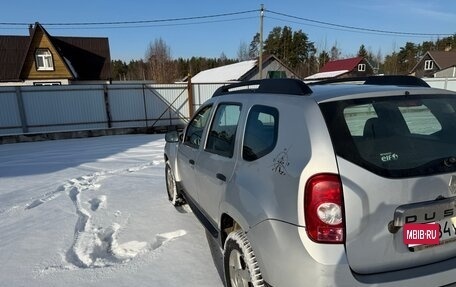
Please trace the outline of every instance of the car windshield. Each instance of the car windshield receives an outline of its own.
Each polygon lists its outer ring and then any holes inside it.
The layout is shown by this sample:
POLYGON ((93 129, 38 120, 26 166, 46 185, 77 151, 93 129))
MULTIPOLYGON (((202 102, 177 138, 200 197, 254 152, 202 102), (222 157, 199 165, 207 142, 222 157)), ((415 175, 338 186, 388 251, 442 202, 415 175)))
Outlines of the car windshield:
POLYGON ((456 171, 456 97, 445 95, 396 96, 377 98, 368 98, 321 103, 320 107, 325 118, 332 140, 337 155, 382 176, 395 178, 416 176, 450 172, 456 171))

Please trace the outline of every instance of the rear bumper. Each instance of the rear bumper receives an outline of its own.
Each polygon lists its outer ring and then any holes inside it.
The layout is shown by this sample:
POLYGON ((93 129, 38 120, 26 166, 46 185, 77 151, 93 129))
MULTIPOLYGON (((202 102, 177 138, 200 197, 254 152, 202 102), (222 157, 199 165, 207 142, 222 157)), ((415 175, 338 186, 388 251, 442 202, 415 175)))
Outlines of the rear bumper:
POLYGON ((456 258, 424 266, 397 271, 368 275, 359 275, 352 272, 344 255, 339 259, 337 264, 327 265, 319 263, 312 258, 304 246, 299 236, 299 229, 304 228, 275 220, 267 220, 252 228, 247 234, 253 248, 265 280, 270 285, 275 287, 284 286, 378 286, 456 286, 456 258))

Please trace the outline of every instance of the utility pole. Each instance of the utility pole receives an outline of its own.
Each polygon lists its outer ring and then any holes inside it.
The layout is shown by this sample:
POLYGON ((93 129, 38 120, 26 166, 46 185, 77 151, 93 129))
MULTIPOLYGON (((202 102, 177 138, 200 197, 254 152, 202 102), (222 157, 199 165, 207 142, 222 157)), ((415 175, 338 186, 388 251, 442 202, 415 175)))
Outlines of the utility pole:
POLYGON ((263 53, 263 27, 264 9, 264 4, 261 4, 260 15, 260 38, 259 57, 259 77, 260 81, 262 79, 263 53))

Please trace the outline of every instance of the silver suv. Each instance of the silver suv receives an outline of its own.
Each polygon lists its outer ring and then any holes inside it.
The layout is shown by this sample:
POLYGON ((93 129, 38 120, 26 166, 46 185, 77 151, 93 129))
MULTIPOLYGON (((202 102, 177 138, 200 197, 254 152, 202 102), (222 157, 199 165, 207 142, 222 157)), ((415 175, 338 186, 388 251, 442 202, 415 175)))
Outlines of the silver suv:
POLYGON ((188 203, 207 231, 213 253, 221 252, 225 286, 446 286, 456 283, 456 231, 456 122, 456 93, 429 87, 424 81, 413 77, 386 76, 366 78, 362 82, 305 84, 301 81, 289 79, 253 81, 221 87, 196 113, 182 133, 170 132, 166 135, 165 159, 168 197, 173 205, 188 203), (411 223, 440 223, 440 245, 417 245, 404 243, 403 225, 411 223))

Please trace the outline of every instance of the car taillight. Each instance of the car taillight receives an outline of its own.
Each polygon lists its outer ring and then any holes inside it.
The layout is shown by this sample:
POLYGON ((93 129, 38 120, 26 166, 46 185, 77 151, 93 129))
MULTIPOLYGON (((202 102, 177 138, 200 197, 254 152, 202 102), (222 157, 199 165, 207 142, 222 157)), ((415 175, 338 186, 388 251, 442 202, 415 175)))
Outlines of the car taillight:
POLYGON ((312 177, 308 180, 305 188, 304 209, 305 213, 306 229, 308 235, 311 240, 318 243, 344 243, 344 214, 343 209, 342 186, 339 176, 334 174, 319 174, 312 177))

